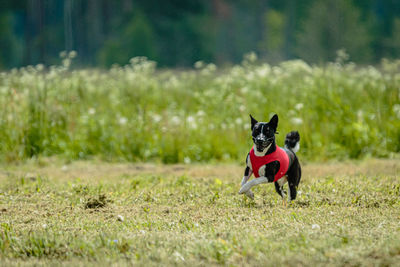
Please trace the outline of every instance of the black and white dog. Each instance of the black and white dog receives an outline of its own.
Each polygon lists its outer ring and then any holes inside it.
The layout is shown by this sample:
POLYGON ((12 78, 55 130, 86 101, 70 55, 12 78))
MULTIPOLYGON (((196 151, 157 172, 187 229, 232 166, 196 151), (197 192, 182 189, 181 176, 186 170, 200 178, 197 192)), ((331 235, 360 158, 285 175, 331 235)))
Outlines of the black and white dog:
POLYGON ((289 201, 294 200, 297 194, 297 190, 301 177, 301 166, 295 153, 299 150, 300 135, 296 130, 286 134, 285 145, 284 149, 277 146, 275 140, 275 136, 278 124, 278 116, 275 114, 268 123, 263 122, 259 122, 250 115, 251 121, 252 138, 254 145, 248 154, 246 160, 246 166, 239 194, 244 194, 253 199, 254 195, 250 187, 264 183, 274 182, 276 191, 281 196, 285 204, 285 192, 283 189, 284 184, 288 181, 288 191, 289 201), (250 181, 248 181, 253 173, 256 178, 250 181))

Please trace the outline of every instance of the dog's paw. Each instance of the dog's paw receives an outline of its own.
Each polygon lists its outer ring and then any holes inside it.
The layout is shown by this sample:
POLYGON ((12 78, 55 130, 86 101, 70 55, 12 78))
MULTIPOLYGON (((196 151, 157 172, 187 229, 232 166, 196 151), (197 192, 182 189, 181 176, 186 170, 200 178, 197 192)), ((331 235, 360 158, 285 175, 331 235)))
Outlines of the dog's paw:
POLYGON ((239 191, 239 194, 243 194, 249 191, 250 188, 246 184, 242 186, 239 191))
POLYGON ((238 194, 244 194, 246 192, 243 187, 244 186, 242 186, 239 191, 238 194))
POLYGON ((254 193, 250 190, 246 192, 246 196, 253 200, 254 200, 254 193))

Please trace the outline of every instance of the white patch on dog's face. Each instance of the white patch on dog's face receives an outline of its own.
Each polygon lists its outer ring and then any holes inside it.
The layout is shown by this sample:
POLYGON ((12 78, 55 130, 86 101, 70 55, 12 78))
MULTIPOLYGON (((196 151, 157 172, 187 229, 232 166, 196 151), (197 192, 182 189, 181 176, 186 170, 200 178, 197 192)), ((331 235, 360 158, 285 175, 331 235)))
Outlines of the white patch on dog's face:
POLYGON ((263 131, 264 127, 264 123, 261 127, 261 130, 259 134, 256 138, 264 139, 265 137, 265 135, 263 133, 264 129, 263 131))

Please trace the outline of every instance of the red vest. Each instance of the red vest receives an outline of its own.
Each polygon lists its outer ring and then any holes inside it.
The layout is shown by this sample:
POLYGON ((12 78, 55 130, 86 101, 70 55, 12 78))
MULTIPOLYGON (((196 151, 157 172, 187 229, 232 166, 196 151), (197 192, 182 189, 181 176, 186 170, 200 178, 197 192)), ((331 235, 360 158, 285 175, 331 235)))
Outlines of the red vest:
POLYGON ((279 161, 280 165, 280 166, 279 170, 275 176, 274 182, 275 182, 285 175, 288 169, 289 165, 289 158, 286 152, 282 149, 280 147, 276 146, 276 150, 272 153, 264 156, 256 156, 254 151, 254 147, 251 149, 249 154, 250 156, 250 160, 253 172, 256 178, 260 177, 259 172, 260 167, 274 161, 279 161))

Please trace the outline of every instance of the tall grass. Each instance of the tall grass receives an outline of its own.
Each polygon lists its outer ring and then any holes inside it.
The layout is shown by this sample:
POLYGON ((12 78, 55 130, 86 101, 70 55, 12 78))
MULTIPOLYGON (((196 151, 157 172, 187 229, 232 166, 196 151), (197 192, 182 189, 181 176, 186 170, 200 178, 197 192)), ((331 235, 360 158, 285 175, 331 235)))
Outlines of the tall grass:
POLYGON ((278 143, 282 145, 286 132, 297 129, 301 135, 301 156, 308 159, 353 158, 372 156, 386 157, 400 151, 400 61, 384 61, 378 66, 359 66, 339 60, 322 66, 311 66, 300 60, 288 61, 275 66, 258 62, 253 55, 247 55, 242 64, 219 70, 215 65, 198 62, 192 70, 157 69, 155 63, 142 58, 134 58, 129 65, 104 70, 96 69, 71 70, 69 66, 73 56, 66 55, 61 66, 53 66, 47 69, 41 65, 24 67, 0 74, 0 151, 4 161, 17 161, 32 157, 58 155, 70 159, 98 156, 106 160, 181 162, 243 160, 251 145, 249 113, 260 120, 268 120, 273 113, 280 115, 278 143))

